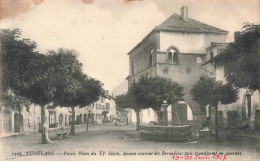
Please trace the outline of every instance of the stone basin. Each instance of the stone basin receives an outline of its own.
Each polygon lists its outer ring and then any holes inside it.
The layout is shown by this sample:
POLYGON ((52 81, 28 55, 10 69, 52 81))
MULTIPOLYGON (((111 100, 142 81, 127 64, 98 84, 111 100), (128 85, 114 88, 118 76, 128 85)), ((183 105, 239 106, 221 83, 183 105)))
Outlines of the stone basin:
POLYGON ((171 142, 187 142, 191 137, 192 132, 191 131, 191 127, 190 125, 172 126, 153 125, 152 125, 143 125, 145 126, 140 126, 140 136, 142 140, 154 141, 171 142))

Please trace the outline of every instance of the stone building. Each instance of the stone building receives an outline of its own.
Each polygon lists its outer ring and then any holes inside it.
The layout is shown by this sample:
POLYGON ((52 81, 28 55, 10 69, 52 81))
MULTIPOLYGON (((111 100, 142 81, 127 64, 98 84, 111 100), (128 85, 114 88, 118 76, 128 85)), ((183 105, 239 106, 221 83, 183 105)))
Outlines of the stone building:
MULTIPOLYGON (((242 129, 248 127, 255 129, 259 129, 260 123, 260 117, 259 94, 259 90, 254 91, 253 93, 245 89, 239 89, 238 100, 234 103, 223 105, 219 104, 218 109, 219 126, 222 128, 238 128, 242 129)), ((221 81, 226 84, 225 65, 222 56, 222 52, 228 45, 228 43, 214 43, 207 48, 207 55, 206 57, 207 61, 202 64, 202 68, 211 72, 211 76, 217 79, 217 81, 221 81)), ((215 111, 211 109, 207 114, 211 119, 214 123, 215 115, 215 111)))
POLYGON ((100 123, 111 122, 115 117, 116 119, 116 108, 115 103, 113 98, 113 94, 106 91, 105 97, 100 97, 100 99, 96 102, 89 106, 90 112, 89 110, 90 114, 91 122, 100 123))
MULTIPOLYGON (((211 72, 201 69, 201 64, 207 60, 206 55, 206 48, 210 46, 212 42, 222 43, 226 42, 227 31, 199 22, 188 17, 188 6, 181 7, 181 15, 174 14, 161 24, 153 29, 147 36, 128 53, 129 57, 129 66, 128 87, 134 82, 139 80, 142 76, 151 77, 156 77, 156 76, 168 78, 181 84, 184 88, 184 94, 185 92, 184 100, 191 108, 194 115, 200 115, 200 108, 198 104, 192 100, 190 92, 192 85, 202 77, 208 76, 211 72)), ((142 113, 141 116, 146 117, 142 113)))
POLYGON ((20 115, 18 109, 15 109, 5 106, 2 104, 1 107, 0 117, 1 129, 0 129, 2 134, 9 133, 16 133, 24 131, 28 131, 39 130, 39 124, 41 121, 40 107, 39 106, 31 105, 29 108, 23 107, 21 109, 20 115))
MULTIPOLYGON (((27 108, 22 106, 20 114, 19 116, 19 110, 4 106, 0 101, 0 130, 2 137, 7 133, 16 133, 28 131, 37 131, 40 129, 41 117, 41 107, 37 105, 31 105, 27 108)), ((75 125, 87 124, 87 118, 88 116, 92 118, 92 122, 90 118, 90 123, 94 122, 94 121, 98 123, 109 121, 116 117, 116 109, 114 101, 112 98, 114 94, 110 94, 106 90, 106 97, 100 97, 99 101, 96 102, 89 106, 83 107, 84 108, 75 107, 75 125)), ((47 127, 51 130, 55 128, 64 127, 70 127, 72 120, 72 109, 68 107, 61 107, 59 106, 55 107, 50 103, 46 108, 45 115, 47 116, 46 123, 47 127)))

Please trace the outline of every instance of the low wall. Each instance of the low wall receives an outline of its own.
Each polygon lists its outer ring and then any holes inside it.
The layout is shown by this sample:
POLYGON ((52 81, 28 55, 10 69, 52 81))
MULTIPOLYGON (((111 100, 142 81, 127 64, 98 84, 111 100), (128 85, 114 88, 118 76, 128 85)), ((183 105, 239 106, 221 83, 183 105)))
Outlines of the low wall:
POLYGON ((145 140, 154 141, 174 142, 183 142, 187 141, 192 138, 191 137, 192 132, 191 131, 191 127, 190 125, 176 126, 170 126, 152 125, 146 125, 140 127, 140 133, 141 139, 145 140))

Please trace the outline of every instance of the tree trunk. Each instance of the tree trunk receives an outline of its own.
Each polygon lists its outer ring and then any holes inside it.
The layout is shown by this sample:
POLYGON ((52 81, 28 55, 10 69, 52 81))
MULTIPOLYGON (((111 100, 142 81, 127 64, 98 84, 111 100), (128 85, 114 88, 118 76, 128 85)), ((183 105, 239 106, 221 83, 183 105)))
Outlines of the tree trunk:
POLYGON ((207 126, 211 125, 210 124, 210 120, 211 110, 210 112, 211 106, 209 104, 208 109, 208 114, 209 116, 207 118, 207 126))
MULTIPOLYGON (((19 107, 18 112, 18 132, 21 132, 21 107, 19 107)), ((20 105, 19 104, 19 106, 20 106, 20 105)))
POLYGON ((89 120, 89 114, 88 112, 87 117, 86 130, 86 132, 88 132, 88 128, 89 120))
POLYGON ((218 140, 218 105, 216 105, 215 108, 215 138, 217 142, 218 140))
POLYGON ((162 112, 160 111, 156 111, 158 119, 158 125, 162 125, 163 123, 163 119, 162 112))
POLYGON ((163 114, 163 126, 168 126, 168 113, 167 109, 168 108, 164 109, 163 114))
POLYGON ((136 131, 139 131, 140 129, 140 116, 139 112, 141 111, 135 111, 136 113, 136 120, 137 118, 136 125, 136 131))
POLYGON ((70 135, 75 135, 75 110, 73 106, 72 109, 72 117, 71 128, 70 135))
POLYGON ((42 132, 41 130, 42 134, 42 144, 54 143, 49 139, 48 134, 48 129, 46 123, 46 119, 47 117, 45 115, 45 107, 43 104, 41 107, 41 128, 42 132))

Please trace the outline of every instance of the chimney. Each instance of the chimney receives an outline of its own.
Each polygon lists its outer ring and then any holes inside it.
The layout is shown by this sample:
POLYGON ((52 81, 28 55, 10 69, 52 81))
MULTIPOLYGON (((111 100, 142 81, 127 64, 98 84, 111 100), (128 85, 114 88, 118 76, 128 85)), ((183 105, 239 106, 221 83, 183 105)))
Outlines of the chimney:
POLYGON ((184 21, 188 21, 188 6, 183 6, 181 9, 181 17, 184 21))

